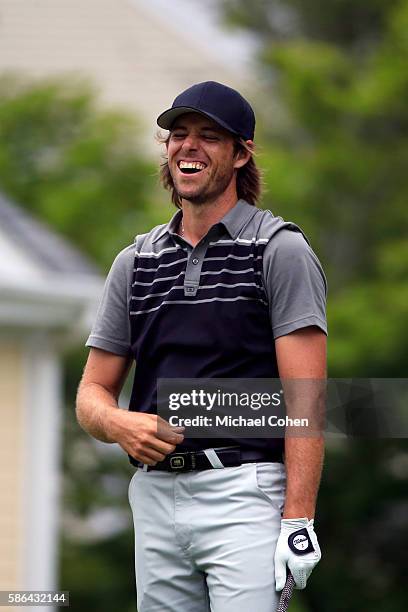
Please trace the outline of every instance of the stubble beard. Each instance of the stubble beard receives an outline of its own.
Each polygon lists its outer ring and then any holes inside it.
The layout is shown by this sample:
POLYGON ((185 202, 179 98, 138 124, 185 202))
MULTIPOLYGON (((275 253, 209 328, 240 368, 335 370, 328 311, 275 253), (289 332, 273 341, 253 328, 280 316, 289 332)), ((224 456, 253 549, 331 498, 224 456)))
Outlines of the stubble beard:
POLYGON ((182 189, 177 189, 176 184, 173 177, 173 182, 175 186, 178 196, 194 205, 200 206, 204 205, 208 202, 212 202, 224 193, 228 187, 234 175, 234 168, 230 172, 226 171, 204 185, 200 190, 195 193, 191 194, 187 192, 183 193, 182 189))

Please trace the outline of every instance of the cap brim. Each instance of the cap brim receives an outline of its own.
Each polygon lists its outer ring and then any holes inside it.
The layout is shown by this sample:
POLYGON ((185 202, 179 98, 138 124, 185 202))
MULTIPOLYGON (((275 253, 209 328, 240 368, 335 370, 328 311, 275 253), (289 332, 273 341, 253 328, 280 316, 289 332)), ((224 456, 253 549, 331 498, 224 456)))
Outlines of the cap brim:
POLYGON ((175 107, 167 110, 160 114, 157 119, 157 123, 162 129, 170 130, 173 123, 174 123, 175 119, 184 114, 190 113, 194 112, 209 118, 230 132, 238 135, 238 133, 234 130, 225 122, 210 113, 207 113, 190 107, 186 107, 175 107))

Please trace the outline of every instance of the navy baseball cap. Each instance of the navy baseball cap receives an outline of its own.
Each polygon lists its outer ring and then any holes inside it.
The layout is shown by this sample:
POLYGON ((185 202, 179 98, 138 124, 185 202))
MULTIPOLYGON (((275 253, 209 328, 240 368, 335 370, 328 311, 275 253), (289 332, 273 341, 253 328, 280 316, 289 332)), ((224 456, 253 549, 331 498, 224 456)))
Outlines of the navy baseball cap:
POLYGON ((161 128, 169 130, 176 118, 183 114, 191 112, 197 112, 212 119, 217 123, 229 131, 242 137, 246 140, 253 140, 255 128, 255 117, 252 107, 239 92, 229 87, 214 81, 206 81, 192 86, 177 96, 174 101, 171 108, 161 113, 157 119, 157 123, 161 128))

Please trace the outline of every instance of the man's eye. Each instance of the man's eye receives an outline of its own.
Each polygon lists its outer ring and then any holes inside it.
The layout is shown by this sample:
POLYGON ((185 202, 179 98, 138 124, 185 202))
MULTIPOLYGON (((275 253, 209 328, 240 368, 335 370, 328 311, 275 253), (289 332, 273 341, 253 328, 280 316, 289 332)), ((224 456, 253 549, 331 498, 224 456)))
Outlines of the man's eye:
POLYGON ((212 136, 207 135, 207 136, 203 137, 207 140, 211 141, 215 141, 219 140, 217 136, 212 136))
POLYGON ((173 133, 172 136, 172 138, 183 138, 184 136, 184 134, 178 133, 173 133))

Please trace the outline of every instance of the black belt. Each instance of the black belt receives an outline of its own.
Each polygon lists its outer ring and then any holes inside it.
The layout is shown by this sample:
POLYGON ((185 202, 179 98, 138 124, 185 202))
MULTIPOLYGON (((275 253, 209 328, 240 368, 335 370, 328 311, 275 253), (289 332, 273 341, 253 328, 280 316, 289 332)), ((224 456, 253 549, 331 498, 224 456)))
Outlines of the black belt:
MULTIPOLYGON (((156 470, 174 472, 200 471, 202 470, 213 469, 213 466, 203 451, 193 451, 189 452, 175 452, 167 455, 165 459, 154 466, 148 466, 146 471, 156 470)), ((217 455, 224 467, 232 467, 251 462, 276 462, 283 463, 282 451, 269 451, 245 450, 238 447, 223 447, 214 449, 217 455)), ((144 464, 139 462, 139 467, 143 467, 144 464)))

